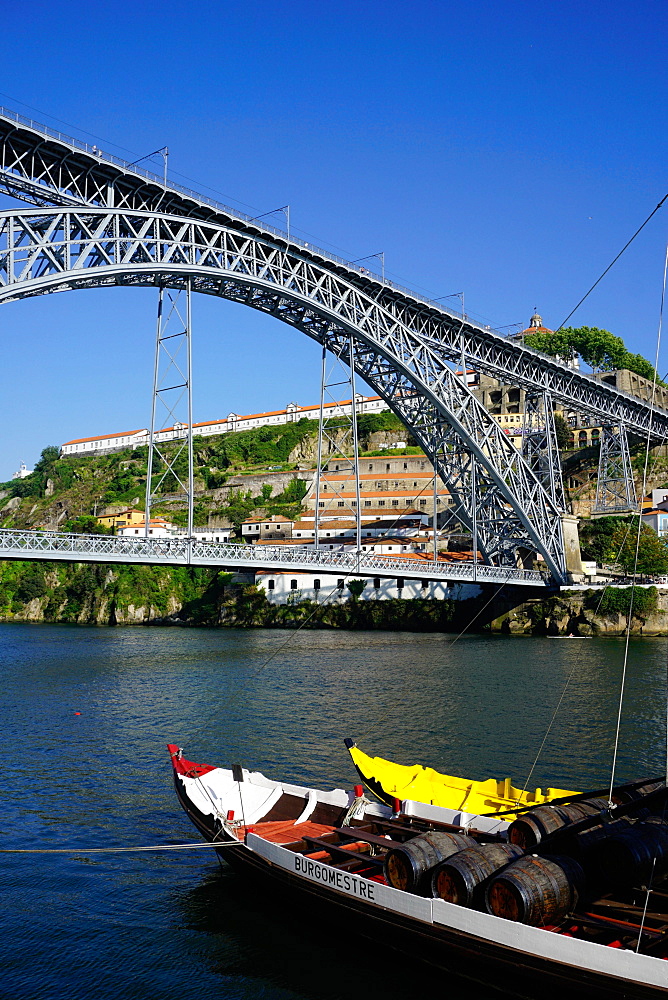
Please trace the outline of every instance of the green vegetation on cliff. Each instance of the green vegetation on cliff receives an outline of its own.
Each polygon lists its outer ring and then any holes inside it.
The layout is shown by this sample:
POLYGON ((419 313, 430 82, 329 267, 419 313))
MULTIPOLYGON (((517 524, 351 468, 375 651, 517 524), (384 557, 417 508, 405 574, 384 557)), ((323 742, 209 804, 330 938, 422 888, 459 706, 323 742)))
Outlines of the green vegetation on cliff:
POLYGON ((0 562, 0 620, 25 620, 55 622, 111 624, 149 620, 172 614, 190 605, 214 620, 217 606, 229 589, 231 575, 208 568, 92 564, 15 562, 0 562))
MULTIPOLYGON (((638 516, 611 516, 581 521, 579 527, 580 542, 582 558, 586 560, 594 560, 600 565, 619 565, 626 573, 632 573, 636 565, 636 542, 638 535, 638 516)), ((668 545, 663 538, 659 538, 654 530, 647 525, 642 524, 640 530, 637 565, 637 572, 642 575, 662 574, 668 571, 668 545)))
POLYGON ((355 584, 366 581, 350 581, 351 598, 348 602, 319 604, 308 601, 279 605, 269 602, 261 588, 231 584, 231 575, 207 568, 65 564, 58 563, 0 562, 0 621, 24 621, 112 625, 160 623, 237 627, 307 627, 402 629, 420 631, 447 631, 455 619, 455 604, 448 600, 422 600, 361 601, 354 597, 355 584))
MULTIPOLYGON (((257 509, 290 517, 298 515, 308 485, 298 472, 315 464, 318 421, 304 418, 292 423, 263 427, 211 437, 195 437, 193 443, 196 498, 195 523, 203 526, 211 516, 225 518, 237 525, 257 509), (275 480, 277 475, 293 472, 293 478, 286 483, 283 475, 279 489, 269 483, 246 489, 238 477, 263 475, 275 480)), ((105 455, 60 457, 56 446, 45 447, 32 475, 0 485, 0 523, 5 527, 42 527, 84 532, 91 531, 92 515, 111 505, 131 505, 143 510, 147 479, 148 448, 127 449, 105 455)), ((374 434, 388 431, 408 440, 407 432, 396 416, 389 413, 363 415, 359 419, 360 447, 367 450, 374 434)), ((169 494, 178 491, 173 477, 161 478, 161 470, 154 463, 152 488, 166 499, 153 505, 153 511, 179 523, 184 521, 183 506, 169 501, 169 494)), ((175 457, 177 474, 186 477, 187 455, 181 441, 162 445, 163 452, 171 458, 175 457)))

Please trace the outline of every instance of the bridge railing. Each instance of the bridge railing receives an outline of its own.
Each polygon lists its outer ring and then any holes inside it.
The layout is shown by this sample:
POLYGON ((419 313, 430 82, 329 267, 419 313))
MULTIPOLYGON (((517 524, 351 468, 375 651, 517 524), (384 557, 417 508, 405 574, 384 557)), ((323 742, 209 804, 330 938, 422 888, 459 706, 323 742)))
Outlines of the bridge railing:
POLYGON ((283 570, 320 570, 350 574, 396 576, 412 579, 427 578, 534 583, 540 587, 548 582, 546 575, 540 572, 513 567, 499 567, 483 564, 438 562, 370 553, 344 552, 295 546, 275 546, 228 542, 224 543, 205 542, 184 537, 170 538, 147 538, 143 536, 106 536, 8 528, 0 530, 0 558, 42 557, 62 560, 71 556, 73 561, 93 558, 97 561, 132 562, 146 562, 183 565, 212 565, 283 570))
MULTIPOLYGON (((96 144, 89 144, 11 110, 0 106, 0 115, 37 132, 95 157, 99 160, 110 163, 164 188, 164 178, 153 172, 100 149, 96 144)), ((297 245, 309 252, 314 252, 333 262, 341 264, 361 275, 365 274, 382 284, 437 308, 460 319, 465 319, 462 314, 450 308, 444 309, 441 303, 394 282, 368 268, 363 268, 348 260, 318 246, 295 237, 290 233, 290 243, 297 245)), ((257 219, 188 187, 181 185, 170 180, 167 185, 168 189, 213 208, 245 223, 257 223, 257 219)), ((283 239, 287 238, 286 232, 263 221, 257 228, 275 235, 283 239)))

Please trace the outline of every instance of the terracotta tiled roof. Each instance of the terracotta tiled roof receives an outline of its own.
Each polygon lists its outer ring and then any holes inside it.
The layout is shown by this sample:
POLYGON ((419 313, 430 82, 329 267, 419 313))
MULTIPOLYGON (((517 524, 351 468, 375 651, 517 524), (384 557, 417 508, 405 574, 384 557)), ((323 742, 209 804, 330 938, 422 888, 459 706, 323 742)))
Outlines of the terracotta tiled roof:
POLYGON ((130 436, 143 433, 147 433, 146 428, 137 430, 120 432, 119 433, 102 435, 78 439, 73 439, 64 443, 63 447, 66 445, 111 439, 127 436, 130 436))

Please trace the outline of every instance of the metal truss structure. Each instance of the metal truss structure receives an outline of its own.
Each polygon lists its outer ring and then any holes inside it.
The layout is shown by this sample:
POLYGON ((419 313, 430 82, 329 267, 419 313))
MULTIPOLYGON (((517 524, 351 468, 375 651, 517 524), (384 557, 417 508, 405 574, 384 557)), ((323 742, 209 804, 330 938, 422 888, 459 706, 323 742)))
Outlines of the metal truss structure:
POLYGON ((652 410, 646 402, 480 326, 434 302, 351 263, 133 165, 41 125, 0 109, 0 191, 41 206, 66 206, 0 214, 0 302, 57 290, 119 284, 182 288, 219 296, 254 307, 302 330, 329 351, 340 354, 352 336, 355 343, 355 368, 406 424, 427 453, 452 496, 456 518, 476 536, 485 561, 513 567, 540 554, 556 581, 566 578, 559 505, 482 406, 452 370, 463 359, 478 371, 533 392, 550 391, 552 398, 577 410, 659 440, 668 435, 668 412, 652 410))
POLYGON ((595 505, 592 512, 598 514, 615 514, 635 512, 637 508, 637 501, 632 473, 627 433, 623 425, 618 426, 603 424, 600 445, 599 468, 595 505))
POLYGON ((483 583, 546 588, 551 582, 547 574, 519 568, 439 562, 434 563, 427 559, 396 558, 372 553, 342 552, 283 546, 203 542, 190 538, 146 538, 142 536, 101 536, 14 529, 0 529, 0 558, 7 559, 105 563, 209 566, 242 572, 267 567, 278 572, 317 572, 340 573, 344 578, 351 574, 395 578, 441 580, 456 583, 483 583))
POLYGON ((354 515, 356 531, 356 549, 361 549, 361 514, 357 417, 357 397, 355 385, 355 342, 352 336, 342 346, 344 355, 335 355, 332 366, 328 366, 329 359, 327 349, 323 346, 322 361, 315 499, 314 534, 315 547, 319 548, 320 535, 319 531, 322 515, 329 519, 336 516, 341 505, 354 515), (338 458, 337 471, 347 473, 346 478, 327 481, 327 497, 323 499, 322 478, 332 460, 338 458), (350 413, 343 412, 340 403, 350 398, 350 413), (348 496, 352 491, 354 500, 348 496))
POLYGON ((296 253, 267 240, 253 239, 225 227, 175 217, 97 209, 68 210, 44 209, 0 214, 0 303, 60 289, 131 285, 182 288, 220 296, 251 306, 298 328, 339 357, 353 336, 356 345, 355 370, 392 408, 424 448, 449 491, 459 520, 471 529, 477 502, 477 538, 485 562, 517 566, 538 553, 558 581, 566 578, 559 510, 504 433, 439 351, 405 326, 386 308, 324 267, 317 267, 296 253), (478 464, 476 496, 472 490, 471 464, 478 464))
POLYGON ((526 395, 525 400, 524 428, 522 453, 525 461, 535 473, 559 510, 566 512, 566 506, 555 426, 552 399, 548 392, 536 395, 526 395))
POLYGON ((94 206, 163 214, 216 223, 251 239, 269 240, 283 250, 292 249, 305 264, 340 279, 396 317, 397 322, 432 344, 444 359, 459 365, 463 356, 473 369, 529 391, 549 391, 554 399, 580 412, 625 425, 631 432, 650 432, 654 439, 664 439, 668 430, 668 413, 657 409, 650 418, 650 404, 475 323, 436 302, 355 264, 209 198, 196 191, 165 182, 165 178, 13 112, 0 107, 0 191, 40 206, 94 206))
POLYGON ((148 536, 152 505, 157 501, 176 500, 185 504, 187 509, 187 535, 192 537, 193 527, 194 494, 192 417, 192 347, 191 334, 192 316, 190 279, 184 290, 174 293, 161 287, 159 291, 150 433, 146 488, 145 535, 148 536), (173 444, 157 434, 170 428, 174 430, 173 444))

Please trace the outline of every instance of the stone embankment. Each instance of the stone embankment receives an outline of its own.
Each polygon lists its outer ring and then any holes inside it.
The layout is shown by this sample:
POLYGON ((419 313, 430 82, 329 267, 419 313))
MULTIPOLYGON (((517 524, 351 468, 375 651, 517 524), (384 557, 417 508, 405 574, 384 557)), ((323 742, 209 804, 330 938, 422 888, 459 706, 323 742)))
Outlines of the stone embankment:
POLYGON ((621 588, 563 591, 559 594, 545 599, 532 599, 494 618, 490 625, 493 632, 517 635, 547 635, 620 636, 626 634, 630 610, 631 630, 632 635, 655 636, 668 635, 668 591, 653 587, 621 588))

